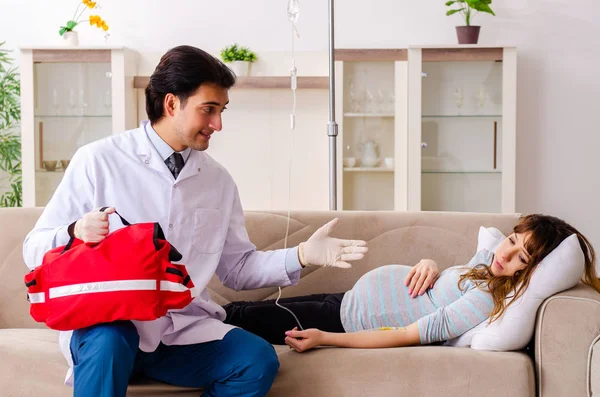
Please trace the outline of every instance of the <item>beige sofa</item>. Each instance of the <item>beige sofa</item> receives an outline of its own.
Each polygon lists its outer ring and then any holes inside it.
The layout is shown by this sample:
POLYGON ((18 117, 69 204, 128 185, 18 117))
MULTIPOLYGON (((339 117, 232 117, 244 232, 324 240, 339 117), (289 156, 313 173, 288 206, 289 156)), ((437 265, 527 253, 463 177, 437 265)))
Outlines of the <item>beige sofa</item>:
MULTIPOLYGON (((528 397, 538 395, 546 397, 582 397, 600 394, 600 343, 600 294, 581 284, 574 288, 548 299, 539 310, 532 348, 522 352, 489 352, 438 346, 373 350, 325 348, 299 354, 284 346, 276 346, 281 367, 269 396, 443 396, 528 397)), ((413 264, 423 257, 431 258, 446 266, 465 263, 475 250, 479 225, 494 226, 508 233, 517 219, 516 215, 380 212, 340 212, 336 236, 368 240, 370 249, 368 255, 350 270, 306 268, 298 286, 284 288, 284 296, 324 292, 340 292, 348 290, 359 277, 372 268, 386 264, 413 264)), ((21 257, 22 241, 41 213, 41 209, 0 209, 0 397, 71 396, 73 390, 63 385, 67 365, 58 349, 56 332, 34 322, 29 316, 23 277, 27 270, 21 257)), ((250 212, 245 215, 249 236, 260 250, 282 248, 286 224, 285 213, 250 212)), ((315 229, 334 217, 331 212, 298 212, 292 214, 290 246, 307 239, 315 229)), ((215 278, 210 284, 214 299, 221 304, 234 300, 253 300, 274 298, 277 288, 238 292, 222 287, 215 278)), ((200 391, 149 383, 130 387, 129 396, 200 396, 200 391)))

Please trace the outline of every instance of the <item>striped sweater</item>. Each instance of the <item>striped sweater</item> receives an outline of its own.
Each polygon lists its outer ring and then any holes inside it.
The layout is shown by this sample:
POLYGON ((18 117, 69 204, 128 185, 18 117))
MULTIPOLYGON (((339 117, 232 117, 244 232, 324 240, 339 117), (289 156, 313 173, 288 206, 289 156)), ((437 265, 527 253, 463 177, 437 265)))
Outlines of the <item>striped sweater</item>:
MULTIPOLYGON (((350 291, 345 294, 341 306, 340 312, 342 323, 346 332, 352 332, 376 329, 382 327, 405 327, 417 321, 421 343, 426 344, 452 339, 464 333, 487 319, 493 308, 493 301, 490 293, 479 289, 470 281, 465 281, 459 290, 458 285, 459 276, 466 271, 464 265, 454 266, 443 271, 433 287, 421 296, 411 298, 408 293, 408 287, 403 284, 411 266, 389 265, 374 269, 361 277, 350 291)), ((490 265, 494 254, 486 250, 481 250, 465 265, 470 268, 480 264, 490 265)))

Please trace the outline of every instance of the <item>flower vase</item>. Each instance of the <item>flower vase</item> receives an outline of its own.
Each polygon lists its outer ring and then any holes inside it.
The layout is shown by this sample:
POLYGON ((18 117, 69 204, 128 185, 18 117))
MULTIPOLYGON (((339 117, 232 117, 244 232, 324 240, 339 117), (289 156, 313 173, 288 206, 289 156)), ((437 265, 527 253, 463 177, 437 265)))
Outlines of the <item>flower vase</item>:
POLYGON ((78 37, 78 32, 74 31, 67 31, 61 36, 63 41, 63 44, 69 46, 76 46, 79 44, 78 37))
POLYGON ((250 62, 246 61, 234 61, 232 62, 231 63, 231 69, 235 74, 237 76, 248 76, 249 74, 250 62))

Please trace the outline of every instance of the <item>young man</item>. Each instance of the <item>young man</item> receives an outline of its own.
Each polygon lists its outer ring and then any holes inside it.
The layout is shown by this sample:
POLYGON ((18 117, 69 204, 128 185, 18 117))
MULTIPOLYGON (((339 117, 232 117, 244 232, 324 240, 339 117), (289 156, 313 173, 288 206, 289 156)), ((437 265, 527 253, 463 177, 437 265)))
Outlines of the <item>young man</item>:
POLYGON ((214 132, 222 129, 221 115, 229 101, 228 90, 235 84, 235 77, 227 67, 206 52, 190 46, 180 46, 170 50, 161 59, 146 89, 146 109, 150 120, 139 127, 84 146, 75 154, 57 190, 34 228, 25 239, 23 251, 26 264, 32 269, 41 264, 44 253, 54 247, 66 244, 72 235, 86 242, 99 242, 110 232, 122 226, 118 220, 108 222, 108 216, 116 210, 131 222, 160 222, 167 238, 180 252, 196 287, 203 292, 185 309, 169 312, 165 317, 149 322, 126 321, 98 325, 61 334, 61 347, 72 367, 66 383, 74 381, 74 396, 125 396, 129 378, 143 376, 174 385, 205 388, 206 396, 264 396, 270 388, 279 366, 274 350, 266 341, 243 330, 223 323, 225 311, 211 299, 206 287, 215 272, 224 285, 237 290, 297 284, 302 265, 348 267, 347 261, 360 259, 367 250, 363 241, 339 240, 328 236, 335 222, 325 225, 299 247, 259 253, 250 241, 244 226, 244 216, 236 186, 226 169, 205 153, 214 132), (103 206, 112 206, 105 213, 94 209, 103 206))

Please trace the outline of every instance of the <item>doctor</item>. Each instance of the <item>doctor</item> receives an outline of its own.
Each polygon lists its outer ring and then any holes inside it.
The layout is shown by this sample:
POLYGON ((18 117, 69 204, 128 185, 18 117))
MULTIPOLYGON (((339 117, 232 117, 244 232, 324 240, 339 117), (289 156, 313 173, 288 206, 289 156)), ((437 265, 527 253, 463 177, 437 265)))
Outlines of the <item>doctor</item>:
POLYGON ((146 92, 146 109, 149 119, 138 128, 105 138, 80 148, 74 156, 61 183, 34 228, 25 238, 23 252, 26 264, 31 270, 41 264, 44 253, 55 247, 66 244, 71 236, 90 242, 98 242, 122 224, 108 215, 116 209, 131 222, 160 222, 169 241, 181 252, 194 283, 202 292, 184 309, 169 312, 166 316, 151 322, 130 321, 102 324, 61 334, 61 347, 72 368, 67 376, 67 383, 74 383, 74 396, 125 396, 130 378, 145 377, 174 385, 205 388, 205 396, 264 396, 271 387, 279 366, 273 347, 262 339, 241 329, 224 324, 225 311, 212 300, 206 287, 215 273, 224 285, 236 290, 292 285, 298 282, 301 268, 306 265, 348 267, 348 261, 361 259, 367 250, 364 241, 339 240, 328 236, 335 220, 324 226, 298 247, 259 253, 249 240, 244 224, 244 215, 235 183, 225 168, 205 153, 214 132, 222 129, 221 115, 229 101, 228 90, 235 84, 235 77, 225 65, 202 50, 188 46, 179 46, 164 54, 150 79, 146 92), (98 212, 97 207, 114 206, 105 213, 98 212))

